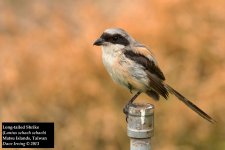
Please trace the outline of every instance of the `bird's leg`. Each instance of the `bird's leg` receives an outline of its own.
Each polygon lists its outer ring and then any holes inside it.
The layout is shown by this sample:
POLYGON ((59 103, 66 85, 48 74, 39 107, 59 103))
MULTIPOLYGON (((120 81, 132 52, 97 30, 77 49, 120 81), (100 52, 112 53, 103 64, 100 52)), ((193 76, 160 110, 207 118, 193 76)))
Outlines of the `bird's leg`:
POLYGON ((128 109, 129 107, 133 102, 141 93, 139 90, 128 102, 125 106, 123 110, 123 111, 126 115, 128 113, 128 109))
POLYGON ((139 90, 128 102, 128 105, 133 103, 134 101, 141 93, 139 90))
POLYGON ((139 90, 128 102, 123 109, 123 111, 126 116, 126 120, 127 122, 128 112, 129 106, 132 105, 132 104, 134 101, 141 93, 139 90))

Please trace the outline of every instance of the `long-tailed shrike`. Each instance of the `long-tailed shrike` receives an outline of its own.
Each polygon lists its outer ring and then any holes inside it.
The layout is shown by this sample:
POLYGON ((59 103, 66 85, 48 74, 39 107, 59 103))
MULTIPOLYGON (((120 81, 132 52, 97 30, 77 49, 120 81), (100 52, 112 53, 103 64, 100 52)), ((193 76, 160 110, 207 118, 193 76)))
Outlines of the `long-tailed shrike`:
POLYGON ((167 84, 165 82, 165 77, 152 53, 151 50, 144 45, 138 42, 128 34, 125 30, 118 28, 110 28, 105 30, 101 36, 94 43, 94 45, 102 47, 102 55, 103 63, 107 71, 113 80, 118 83, 128 88, 131 92, 136 90, 136 94, 132 97, 128 103, 124 108, 124 112, 127 113, 128 106, 143 92, 150 96, 155 100, 159 100, 160 96, 165 97, 163 98, 168 99, 169 94, 173 94, 180 100, 190 108, 202 117, 210 122, 214 123, 215 122, 212 118, 182 95, 177 91, 167 84))

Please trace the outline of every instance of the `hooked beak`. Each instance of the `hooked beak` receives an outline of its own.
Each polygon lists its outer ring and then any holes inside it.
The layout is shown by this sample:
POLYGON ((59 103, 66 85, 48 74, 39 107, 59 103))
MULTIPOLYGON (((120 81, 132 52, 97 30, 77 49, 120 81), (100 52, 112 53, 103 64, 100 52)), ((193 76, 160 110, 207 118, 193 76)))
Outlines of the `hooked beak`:
POLYGON ((103 45, 104 41, 102 38, 98 38, 93 44, 94 45, 99 46, 103 45))

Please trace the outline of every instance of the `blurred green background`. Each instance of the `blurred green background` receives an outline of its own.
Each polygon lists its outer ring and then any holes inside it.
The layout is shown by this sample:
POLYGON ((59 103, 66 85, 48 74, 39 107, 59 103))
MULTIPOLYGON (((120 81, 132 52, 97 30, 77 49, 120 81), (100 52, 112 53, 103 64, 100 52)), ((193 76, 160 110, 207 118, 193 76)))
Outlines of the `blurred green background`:
POLYGON ((225 149, 225 41, 225 0, 202 0, 198 1, 190 0, 170 0, 134 1, 126 0, 122 1, 84 0, 80 1, 70 0, 47 0, 43 1, 35 0, 30 1, 24 0, 1 0, 0 5, 0 121, 55 121, 55 150, 122 150, 129 149, 129 140, 127 136, 125 117, 122 112, 122 108, 131 96, 129 91, 113 83, 102 65, 100 48, 92 45, 94 41, 108 27, 120 27, 125 29, 136 39, 152 48, 162 70, 167 78, 167 82, 178 90, 218 121, 214 126, 201 118, 172 96, 166 101, 162 99, 156 103, 150 98, 143 94, 138 98, 137 102, 148 102, 155 105, 155 135, 152 141, 153 149, 158 150, 221 150, 225 149))

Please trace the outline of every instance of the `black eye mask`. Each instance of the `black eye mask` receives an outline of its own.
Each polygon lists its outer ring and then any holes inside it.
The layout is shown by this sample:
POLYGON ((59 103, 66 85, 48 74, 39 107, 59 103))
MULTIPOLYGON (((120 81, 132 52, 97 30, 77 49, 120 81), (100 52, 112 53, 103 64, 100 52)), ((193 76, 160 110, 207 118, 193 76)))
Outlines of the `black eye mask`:
POLYGON ((111 35, 113 34, 103 33, 101 37, 103 39, 107 42, 109 42, 115 44, 120 44, 125 46, 129 45, 129 41, 124 37, 119 34, 115 34, 111 35))

